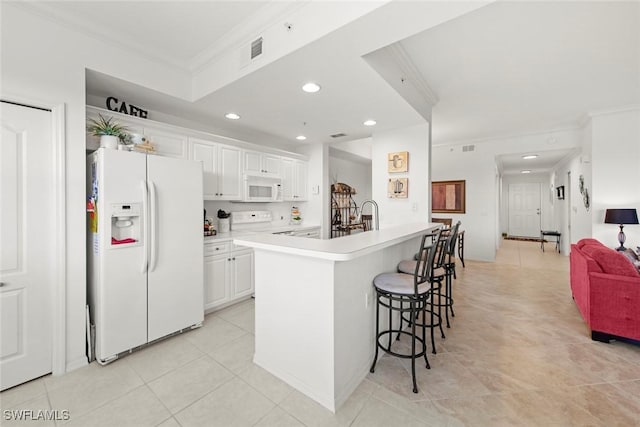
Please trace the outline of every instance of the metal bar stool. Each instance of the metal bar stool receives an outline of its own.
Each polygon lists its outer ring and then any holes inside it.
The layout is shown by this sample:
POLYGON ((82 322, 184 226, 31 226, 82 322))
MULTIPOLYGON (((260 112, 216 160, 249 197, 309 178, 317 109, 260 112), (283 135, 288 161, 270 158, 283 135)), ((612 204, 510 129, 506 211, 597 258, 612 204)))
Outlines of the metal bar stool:
MULTIPOLYGON (((442 228, 436 232, 426 236, 431 238, 435 253, 431 268, 431 275, 432 295, 438 299, 432 298, 429 305, 425 310, 429 315, 429 322, 424 315, 422 321, 417 325, 430 328, 431 341, 433 354, 437 354, 435 343, 435 329, 439 328, 442 340, 446 338, 442 326, 442 307, 445 307, 442 285, 446 275, 446 271, 444 267, 447 251, 446 251, 449 234, 449 229, 442 228)), ((399 273, 408 274, 412 274, 418 264, 423 264, 416 261, 421 259, 420 254, 416 254, 413 260, 406 260, 399 263, 397 269, 399 273)), ((408 318, 404 315, 401 319, 401 329, 403 320, 410 324, 419 320, 408 318)))
POLYGON ((459 220, 451 230, 450 235, 447 240, 446 247, 446 260, 444 264, 445 273, 445 292, 444 299, 445 313, 447 328, 450 328, 449 319, 449 310, 451 312, 452 317, 455 317, 455 313, 453 309, 454 302, 452 288, 452 278, 456 278, 455 263, 456 240, 458 239, 458 233, 461 223, 459 220))
POLYGON ((424 357, 426 368, 431 369, 427 357, 426 334, 425 324, 419 325, 415 320, 420 314, 424 314, 426 306, 432 299, 432 272, 434 259, 438 245, 430 245, 430 235, 424 235, 420 241, 419 256, 426 261, 417 263, 412 275, 400 273, 385 273, 377 275, 372 282, 376 292, 376 350, 370 372, 374 374, 380 348, 392 356, 411 359, 413 388, 414 393, 418 393, 415 371, 415 364, 416 358, 424 357), (403 334, 411 337, 411 354, 404 354, 396 352, 391 349, 394 334, 399 336, 403 334), (393 312, 399 312, 401 317, 405 312, 412 319, 410 332, 402 330, 402 320, 398 329, 392 329, 393 312), (380 332, 380 306, 388 309, 389 322, 387 330, 380 332), (423 326, 421 337, 416 335, 416 326, 423 326), (388 336, 387 345, 381 343, 381 338, 388 336), (420 350, 416 350, 416 342, 419 342, 420 350))

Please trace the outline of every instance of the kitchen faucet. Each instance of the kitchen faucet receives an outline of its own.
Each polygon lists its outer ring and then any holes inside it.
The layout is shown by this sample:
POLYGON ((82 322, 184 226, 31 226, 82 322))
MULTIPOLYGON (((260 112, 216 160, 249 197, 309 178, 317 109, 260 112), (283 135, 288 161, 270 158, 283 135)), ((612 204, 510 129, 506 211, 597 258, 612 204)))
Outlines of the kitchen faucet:
POLYGON ((361 215, 364 210, 364 206, 367 204, 371 204, 373 206, 375 218, 375 230, 379 230, 379 217, 378 204, 372 199, 368 200, 366 200, 362 203, 360 208, 361 212, 361 215))

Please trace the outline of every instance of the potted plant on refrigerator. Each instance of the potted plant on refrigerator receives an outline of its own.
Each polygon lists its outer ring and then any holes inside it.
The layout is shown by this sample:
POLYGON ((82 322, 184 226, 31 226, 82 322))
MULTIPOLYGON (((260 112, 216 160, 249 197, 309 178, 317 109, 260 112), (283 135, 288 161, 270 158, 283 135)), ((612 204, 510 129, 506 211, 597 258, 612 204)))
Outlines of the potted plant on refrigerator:
POLYGON ((95 136, 100 136, 100 147, 116 149, 118 145, 119 140, 127 135, 127 129, 126 127, 115 122, 113 117, 106 118, 99 114, 97 119, 90 119, 87 128, 87 130, 95 136))

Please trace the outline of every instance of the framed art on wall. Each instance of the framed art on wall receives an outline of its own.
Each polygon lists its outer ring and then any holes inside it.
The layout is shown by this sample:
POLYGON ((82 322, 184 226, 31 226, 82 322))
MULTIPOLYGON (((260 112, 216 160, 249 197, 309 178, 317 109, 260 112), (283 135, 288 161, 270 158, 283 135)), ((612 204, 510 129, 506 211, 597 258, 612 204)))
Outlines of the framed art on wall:
POLYGON ((400 152, 388 153, 388 172, 391 173, 408 172, 408 157, 409 155, 407 151, 403 151, 405 152, 400 152))
POLYGON ((456 180, 454 181, 436 181, 432 182, 432 213, 466 213, 465 198, 465 180, 456 180))
POLYGON ((388 178, 388 198, 408 198, 408 178, 388 178))

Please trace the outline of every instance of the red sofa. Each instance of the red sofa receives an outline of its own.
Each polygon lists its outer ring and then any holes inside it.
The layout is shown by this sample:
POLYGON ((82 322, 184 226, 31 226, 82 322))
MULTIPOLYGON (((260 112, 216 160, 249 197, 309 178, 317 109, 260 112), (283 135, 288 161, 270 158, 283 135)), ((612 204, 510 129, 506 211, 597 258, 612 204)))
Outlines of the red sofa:
POLYGON ((571 245, 570 260, 570 278, 572 294, 582 316, 591 329, 591 336, 593 340, 607 342, 618 337, 640 340, 640 274, 634 265, 624 254, 608 248, 595 239, 583 239, 571 245))

